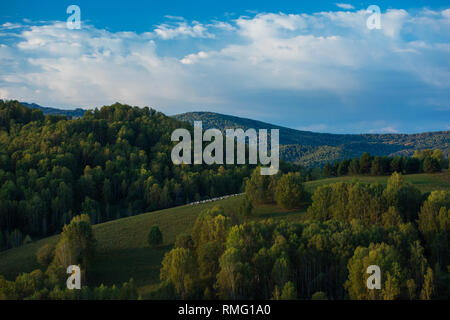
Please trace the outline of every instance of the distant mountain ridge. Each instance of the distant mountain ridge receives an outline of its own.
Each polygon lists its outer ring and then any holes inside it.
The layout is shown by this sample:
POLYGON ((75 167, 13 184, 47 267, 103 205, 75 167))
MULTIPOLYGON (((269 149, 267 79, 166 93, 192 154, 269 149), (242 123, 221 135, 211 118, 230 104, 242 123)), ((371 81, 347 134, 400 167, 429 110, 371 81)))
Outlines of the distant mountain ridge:
POLYGON ((322 165, 327 162, 360 156, 363 152, 368 152, 374 155, 412 155, 415 149, 440 149, 448 156, 450 145, 450 131, 441 131, 412 134, 341 134, 319 133, 297 130, 250 119, 210 112, 189 112, 173 116, 177 119, 188 122, 202 121, 203 129, 216 128, 222 131, 228 128, 241 128, 245 130, 249 128, 260 129, 280 129, 280 155, 284 160, 298 163, 308 166, 322 165))
POLYGON ((33 109, 39 109, 43 111, 44 115, 50 114, 53 115, 64 115, 70 117, 82 117, 84 114, 86 110, 80 108, 72 109, 64 110, 66 109, 61 109, 50 107, 46 107, 33 103, 19 102, 23 105, 33 109))

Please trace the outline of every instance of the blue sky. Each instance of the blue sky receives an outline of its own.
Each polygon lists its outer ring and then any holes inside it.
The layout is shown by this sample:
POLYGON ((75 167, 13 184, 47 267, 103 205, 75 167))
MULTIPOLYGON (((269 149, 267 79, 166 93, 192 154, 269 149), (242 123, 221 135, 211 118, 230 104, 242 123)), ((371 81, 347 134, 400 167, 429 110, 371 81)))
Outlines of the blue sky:
POLYGON ((88 108, 119 102, 142 106, 147 105, 169 114, 191 111, 211 111, 247 117, 305 130, 336 133, 395 132, 407 133, 450 129, 450 3, 442 1, 224 1, 54 1, 3 1, 0 5, 0 98, 18 100, 65 108, 81 107, 88 108), (66 7, 71 4, 80 6, 82 27, 79 31, 66 28, 66 7), (370 15, 365 9, 373 3, 381 8, 381 29, 368 30, 366 21, 370 15))

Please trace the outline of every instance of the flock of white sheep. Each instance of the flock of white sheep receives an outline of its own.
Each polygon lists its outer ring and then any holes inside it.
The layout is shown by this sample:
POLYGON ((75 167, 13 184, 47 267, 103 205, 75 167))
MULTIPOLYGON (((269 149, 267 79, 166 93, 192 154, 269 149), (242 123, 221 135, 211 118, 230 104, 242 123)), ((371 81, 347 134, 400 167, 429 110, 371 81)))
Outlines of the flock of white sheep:
POLYGON ((237 194, 226 195, 224 196, 208 199, 199 201, 189 203, 189 205, 193 205, 202 204, 204 203, 211 202, 224 199, 231 197, 238 196, 238 195, 242 195, 244 193, 239 193, 237 194))

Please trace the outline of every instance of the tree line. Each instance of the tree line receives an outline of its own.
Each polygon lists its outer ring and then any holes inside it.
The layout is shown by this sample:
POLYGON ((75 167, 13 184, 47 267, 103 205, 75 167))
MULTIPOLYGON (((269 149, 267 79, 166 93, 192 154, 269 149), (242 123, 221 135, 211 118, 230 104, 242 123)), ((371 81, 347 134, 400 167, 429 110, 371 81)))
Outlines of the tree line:
POLYGON ((325 164, 323 168, 323 177, 354 175, 375 175, 373 176, 389 175, 395 172, 406 174, 411 174, 424 172, 429 173, 439 172, 443 169, 448 169, 449 161, 439 149, 432 150, 428 149, 414 151, 413 157, 399 156, 390 157, 388 156, 373 156, 366 152, 360 158, 346 159, 325 164))

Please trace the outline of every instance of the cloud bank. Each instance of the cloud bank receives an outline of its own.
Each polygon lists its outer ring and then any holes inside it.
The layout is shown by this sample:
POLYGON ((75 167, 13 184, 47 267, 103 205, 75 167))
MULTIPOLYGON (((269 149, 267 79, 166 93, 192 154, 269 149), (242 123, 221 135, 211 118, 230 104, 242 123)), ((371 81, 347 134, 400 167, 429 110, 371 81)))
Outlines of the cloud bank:
MULTIPOLYGON (((197 110, 206 110, 251 117, 293 127, 310 128, 326 132, 415 132, 427 130, 446 130, 450 116, 450 9, 439 11, 424 10, 412 12, 400 9, 382 13, 380 30, 368 30, 365 23, 369 15, 365 10, 320 12, 312 14, 263 13, 228 21, 190 22, 180 17, 167 17, 168 21, 144 33, 126 32, 109 32, 84 23, 81 30, 67 30, 65 22, 50 22, 35 24, 19 24, 5 23, 0 27, 0 98, 14 99, 61 107, 97 107, 117 101, 140 106, 149 105, 169 114, 197 110)), ((344 4, 337 4, 342 9, 353 9, 344 4)))

